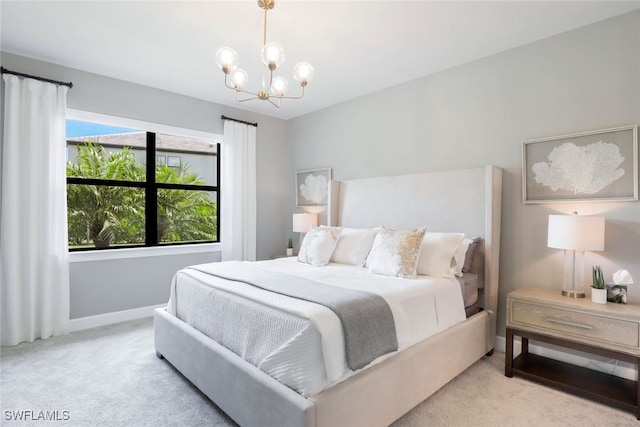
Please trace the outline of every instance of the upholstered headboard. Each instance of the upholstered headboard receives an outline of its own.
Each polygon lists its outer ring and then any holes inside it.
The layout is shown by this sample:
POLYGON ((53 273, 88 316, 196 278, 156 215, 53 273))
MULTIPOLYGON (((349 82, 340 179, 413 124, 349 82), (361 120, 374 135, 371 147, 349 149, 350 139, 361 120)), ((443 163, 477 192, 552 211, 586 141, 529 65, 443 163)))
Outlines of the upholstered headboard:
POLYGON ((429 172, 414 174, 340 181, 331 181, 329 192, 328 225, 350 227, 374 227, 383 225, 390 228, 407 229, 425 226, 427 231, 448 232, 464 232, 469 238, 482 237, 478 264, 473 270, 484 277, 484 290, 481 296, 481 307, 492 316, 492 336, 495 337, 498 284, 501 211, 502 169, 490 165, 482 168, 429 172))

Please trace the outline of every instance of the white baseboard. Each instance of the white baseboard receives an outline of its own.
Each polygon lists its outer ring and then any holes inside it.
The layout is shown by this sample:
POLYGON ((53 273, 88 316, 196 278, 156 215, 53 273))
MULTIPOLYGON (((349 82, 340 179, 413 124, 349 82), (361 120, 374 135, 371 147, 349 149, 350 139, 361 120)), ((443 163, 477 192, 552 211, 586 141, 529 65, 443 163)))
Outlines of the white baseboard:
MULTIPOLYGON (((635 381, 638 377, 638 372, 635 366, 629 363, 610 359, 581 352, 578 354, 561 351, 562 347, 553 346, 553 348, 534 344, 530 342, 529 347, 529 352, 535 354, 574 365, 598 371, 635 381)), ((504 352, 506 348, 506 337, 496 336, 496 350, 504 352)), ((521 344, 520 337, 515 337, 514 342, 514 355, 520 354, 521 349, 521 344)))
POLYGON ((167 306, 165 304, 159 304, 161 305, 150 306, 115 312, 92 316, 89 316, 70 320, 69 324, 70 332, 72 332, 119 323, 132 320, 135 320, 152 316, 154 309, 167 306))

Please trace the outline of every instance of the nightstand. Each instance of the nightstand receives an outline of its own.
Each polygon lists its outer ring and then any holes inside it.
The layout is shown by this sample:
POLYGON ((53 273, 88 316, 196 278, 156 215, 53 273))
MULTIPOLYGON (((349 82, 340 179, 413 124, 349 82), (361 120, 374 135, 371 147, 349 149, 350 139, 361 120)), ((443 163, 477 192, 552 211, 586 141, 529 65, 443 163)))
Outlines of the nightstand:
POLYGON ((638 368, 640 361, 640 306, 611 303, 603 304, 592 303, 589 298, 577 299, 562 296, 559 290, 532 288, 520 288, 508 294, 507 305, 505 375, 509 377, 516 375, 591 399, 634 412, 640 421, 640 394, 637 382, 569 364, 533 354, 528 351, 529 339, 632 363, 638 368), (513 359, 513 336, 521 336, 522 352, 517 358, 513 359))
POLYGON ((284 258, 293 257, 297 257, 297 254, 289 255, 282 253, 278 253, 280 254, 273 255, 271 258, 271 259, 284 258))

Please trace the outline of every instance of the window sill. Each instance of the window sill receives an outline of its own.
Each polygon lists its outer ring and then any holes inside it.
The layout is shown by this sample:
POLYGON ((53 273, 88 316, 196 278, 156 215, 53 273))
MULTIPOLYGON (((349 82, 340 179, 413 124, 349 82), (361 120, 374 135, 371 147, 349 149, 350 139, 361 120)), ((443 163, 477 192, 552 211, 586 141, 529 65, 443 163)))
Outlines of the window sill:
POLYGON ((125 248, 121 249, 100 250, 76 252, 69 253, 69 262, 72 263, 78 262, 97 261, 121 259, 148 257, 210 252, 222 252, 222 243, 206 243, 204 244, 182 245, 175 246, 157 247, 125 248))

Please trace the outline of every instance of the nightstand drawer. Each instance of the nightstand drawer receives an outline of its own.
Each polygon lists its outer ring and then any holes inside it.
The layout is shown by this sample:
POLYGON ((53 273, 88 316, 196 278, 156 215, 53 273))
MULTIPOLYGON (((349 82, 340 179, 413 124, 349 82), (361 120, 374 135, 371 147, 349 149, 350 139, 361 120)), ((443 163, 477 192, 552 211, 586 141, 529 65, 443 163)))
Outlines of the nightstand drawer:
POLYGON ((555 331, 572 336, 580 340, 589 342, 600 341, 635 348, 639 347, 639 326, 636 322, 584 313, 515 300, 512 304, 509 319, 514 325, 527 326, 555 331))

